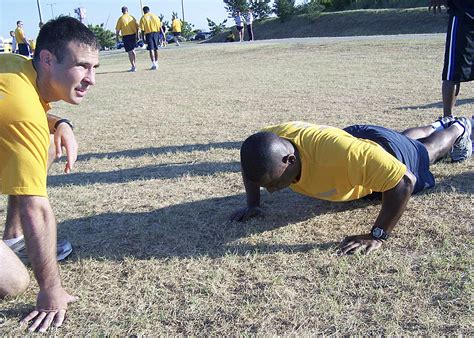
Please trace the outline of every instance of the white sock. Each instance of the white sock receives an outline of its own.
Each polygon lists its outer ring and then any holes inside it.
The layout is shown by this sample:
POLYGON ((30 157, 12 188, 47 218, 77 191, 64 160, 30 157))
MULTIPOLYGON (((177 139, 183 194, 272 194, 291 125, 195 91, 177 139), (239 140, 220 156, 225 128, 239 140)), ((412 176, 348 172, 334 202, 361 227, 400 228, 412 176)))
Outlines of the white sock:
POLYGON ((464 126, 460 125, 462 124, 458 122, 457 123, 453 123, 453 127, 454 126, 460 131, 460 135, 458 136, 462 136, 463 135, 465 130, 464 126))
POLYGON ((437 121, 431 124, 431 126, 436 130, 434 131, 439 131, 445 129, 442 124, 441 121, 437 121))
POLYGON ((7 246, 11 247, 12 246, 23 239, 24 238, 23 234, 22 236, 10 239, 4 240, 4 242, 7 246))

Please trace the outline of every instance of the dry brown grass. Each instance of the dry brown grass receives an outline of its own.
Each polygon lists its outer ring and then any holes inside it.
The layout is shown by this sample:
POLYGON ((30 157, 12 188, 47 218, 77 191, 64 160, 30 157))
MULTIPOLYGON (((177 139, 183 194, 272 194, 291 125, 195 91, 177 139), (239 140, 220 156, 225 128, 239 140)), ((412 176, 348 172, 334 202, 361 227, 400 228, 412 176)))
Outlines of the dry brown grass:
MULTIPOLYGON (((438 163, 432 169, 438 180, 437 187, 412 199, 390 242, 371 256, 338 257, 333 250, 344 236, 368 231, 379 210, 378 204, 359 201, 338 204, 318 201, 286 191, 263 196, 267 218, 240 224, 226 222, 230 213, 245 203, 238 162, 238 145, 247 136, 265 125, 291 120, 302 120, 342 127, 356 123, 374 123, 397 129, 428 123, 441 114, 440 83, 444 39, 440 36, 421 39, 288 41, 235 44, 209 44, 162 50, 159 72, 143 70, 150 65, 145 51, 138 52, 139 71, 133 74, 122 72, 129 66, 125 53, 102 56, 96 87, 79 108, 58 103, 56 111, 75 120, 81 154, 74 173, 62 175, 62 164, 54 166, 49 181, 50 198, 57 216, 59 237, 67 237, 76 248, 72 257, 60 266, 65 287, 81 300, 71 306, 63 327, 49 334, 170 334, 203 335, 257 334, 392 335, 472 335, 471 284, 474 172, 472 159, 462 164, 438 163)), ((0 302, 0 311, 8 317, 0 333, 14 335, 26 334, 17 322, 34 304, 37 287, 35 282, 24 296, 0 302)), ((464 84, 456 113, 470 116, 474 109, 474 84, 464 84)), ((1 203, 0 222, 5 220, 5 207, 1 203)))

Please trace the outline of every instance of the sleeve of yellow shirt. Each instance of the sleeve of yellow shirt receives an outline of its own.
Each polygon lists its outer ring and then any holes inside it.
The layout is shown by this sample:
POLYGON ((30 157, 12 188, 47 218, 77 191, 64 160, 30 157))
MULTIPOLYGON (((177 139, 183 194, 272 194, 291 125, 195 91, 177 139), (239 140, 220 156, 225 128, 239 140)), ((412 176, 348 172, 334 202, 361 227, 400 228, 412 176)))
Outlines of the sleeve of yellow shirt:
POLYGON ((405 174, 407 170, 406 166, 390 154, 377 144, 367 140, 358 140, 358 144, 355 151, 350 151, 348 162, 348 174, 350 182, 354 185, 359 185, 377 192, 383 192, 391 189, 397 185, 405 174))

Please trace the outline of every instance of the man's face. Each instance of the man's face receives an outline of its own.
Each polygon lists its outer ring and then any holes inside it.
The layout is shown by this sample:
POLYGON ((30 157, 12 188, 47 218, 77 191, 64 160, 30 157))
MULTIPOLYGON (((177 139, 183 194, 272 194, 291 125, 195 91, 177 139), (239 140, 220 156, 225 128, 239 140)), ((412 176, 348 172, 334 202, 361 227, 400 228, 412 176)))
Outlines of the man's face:
POLYGON ((274 171, 263 176, 263 177, 259 183, 260 186, 265 188, 268 192, 272 193, 279 190, 289 187, 293 183, 293 179, 290 175, 288 170, 285 170, 289 167, 283 163, 273 170, 274 171))
POLYGON ((62 63, 57 62, 57 58, 53 56, 50 71, 50 86, 52 91, 51 96, 55 100, 61 100, 73 104, 79 104, 88 91, 89 87, 95 84, 95 72, 98 65, 98 50, 86 45, 73 41, 68 44, 62 63))

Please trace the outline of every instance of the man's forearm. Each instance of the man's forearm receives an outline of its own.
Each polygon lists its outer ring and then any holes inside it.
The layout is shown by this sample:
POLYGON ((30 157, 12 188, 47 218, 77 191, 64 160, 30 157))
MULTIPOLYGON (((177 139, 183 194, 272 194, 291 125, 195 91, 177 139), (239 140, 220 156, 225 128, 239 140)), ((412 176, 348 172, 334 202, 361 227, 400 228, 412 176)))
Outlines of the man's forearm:
POLYGON ((260 204, 260 186, 259 186, 252 182, 247 179, 244 174, 242 174, 244 185, 246 191, 247 205, 249 207, 258 207, 260 204))
POLYGON ((54 216, 47 197, 31 196, 17 196, 19 203, 21 222, 26 241, 28 256, 40 289, 46 289, 61 286, 61 284, 56 257, 56 224, 54 216))
POLYGON ((54 134, 54 129, 56 122, 60 120, 62 118, 52 114, 47 114, 48 127, 51 134, 54 134))
POLYGON ((375 222, 375 226, 382 228, 385 232, 390 233, 398 222, 406 208, 409 199, 413 191, 416 180, 415 176, 409 171, 401 178, 401 180, 394 188, 382 193, 382 205, 381 210, 375 222))

